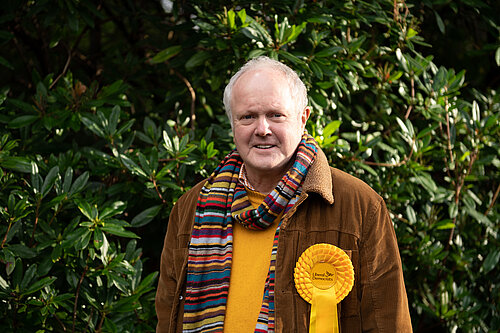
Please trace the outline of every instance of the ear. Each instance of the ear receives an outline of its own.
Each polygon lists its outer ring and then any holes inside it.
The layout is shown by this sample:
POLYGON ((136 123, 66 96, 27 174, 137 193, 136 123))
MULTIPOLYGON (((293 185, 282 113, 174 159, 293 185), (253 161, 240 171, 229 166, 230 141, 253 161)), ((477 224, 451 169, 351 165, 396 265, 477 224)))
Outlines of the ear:
POLYGON ((307 121, 311 113, 311 108, 310 106, 306 106, 304 110, 302 111, 301 116, 301 122, 303 127, 305 127, 307 121))

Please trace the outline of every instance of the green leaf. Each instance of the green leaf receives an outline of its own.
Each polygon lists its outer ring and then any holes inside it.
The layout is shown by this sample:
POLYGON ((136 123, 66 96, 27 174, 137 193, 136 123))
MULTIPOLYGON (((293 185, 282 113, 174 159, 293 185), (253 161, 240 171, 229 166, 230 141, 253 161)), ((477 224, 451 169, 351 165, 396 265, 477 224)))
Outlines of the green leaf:
POLYGON ((120 114, 120 107, 117 105, 113 107, 109 120, 108 126, 107 128, 107 132, 112 136, 115 134, 118 122, 119 122, 120 114))
POLYGON ((131 119, 129 120, 123 124, 115 134, 117 136, 118 136, 129 130, 133 125, 135 123, 135 119, 131 119))
POLYGON ((445 25, 440 15, 439 15, 437 11, 434 11, 435 16, 436 20, 436 22, 441 33, 444 34, 445 34, 445 25))
POLYGON ((120 154, 119 156, 124 165, 134 174, 141 176, 149 180, 149 176, 131 159, 127 156, 123 154, 120 154))
POLYGON ((39 290, 53 283, 57 278, 55 277, 46 277, 36 282, 30 286, 27 290, 22 293, 23 296, 28 295, 34 293, 39 290))
POLYGON ((407 39, 410 39, 415 36, 418 35, 418 32, 412 28, 410 28, 409 27, 408 32, 406 36, 407 39))
POLYGON ((436 184, 432 178, 428 173, 422 172, 420 172, 415 175, 415 177, 411 179, 414 180, 418 183, 422 185, 428 192, 432 193, 436 193, 438 192, 438 188, 436 184))
POLYGON ((6 261, 6 271, 7 275, 13 274, 12 275, 12 284, 14 288, 20 287, 19 286, 22 280, 23 272, 23 264, 21 258, 17 258, 14 260, 13 258, 9 258, 7 257, 5 261, 6 261))
POLYGON ((447 81, 447 77, 448 73, 446 69, 442 65, 434 78, 434 81, 432 85, 432 89, 435 91, 440 91, 446 85, 447 81))
POLYGON ((418 133, 416 140, 417 138, 417 140, 422 138, 429 134, 432 134, 432 130, 433 131, 440 126, 437 124, 434 125, 430 127, 427 127, 418 133))
POLYGON ((451 202, 448 207, 449 217, 453 219, 454 218, 458 215, 458 206, 455 202, 451 202))
POLYGON ((141 238, 138 236, 134 233, 126 230, 121 227, 115 226, 116 225, 112 225, 110 226, 106 226, 102 227, 102 230, 111 234, 122 237, 131 238, 141 238))
POLYGON ((487 273, 491 271, 492 269, 496 267, 500 259, 500 249, 493 249, 488 255, 484 261, 483 266, 484 272, 487 273))
POLYGON ((408 205, 407 204, 406 211, 409 223, 411 224, 415 224, 417 221, 417 216, 415 211, 412 206, 408 205))
POLYGON ((161 205, 157 205, 146 209, 137 215, 132 219, 131 224, 134 227, 140 227, 145 225, 152 221, 152 220, 160 211, 162 207, 161 205))
POLYGON ((174 147, 173 149, 173 144, 171 139, 167 132, 168 131, 163 131, 164 146, 167 151, 168 152, 173 155, 174 153, 175 155, 174 147))
POLYGON ((244 9, 242 9, 237 13, 243 25, 244 23, 245 25, 246 19, 246 10, 244 9))
POLYGON ((7 280, 6 282, 0 274, 0 288, 4 290, 8 290, 9 288, 9 283, 8 285, 7 280))
POLYGON ((143 153, 139 152, 138 156, 140 164, 142 168, 148 175, 152 174, 152 169, 149 162, 146 158, 143 153))
POLYGON ((53 250, 51 254, 51 261, 55 263, 56 262, 61 258, 62 252, 62 246, 58 244, 53 248, 53 250))
MULTIPOLYGON (((50 271, 54 264, 52 257, 48 257, 43 258, 40 263, 38 269, 38 273, 41 277, 42 276, 46 275, 50 271)), ((62 246, 58 246, 61 248, 62 248, 62 246)))
POLYGON ((104 138, 106 137, 106 135, 103 130, 99 127, 99 125, 89 118, 85 117, 81 117, 81 122, 90 130, 99 137, 104 138))
POLYGON ((315 61, 311 61, 309 64, 309 66, 315 75, 319 80, 322 80, 323 78, 323 72, 321 68, 315 61))
POLYGON ((0 156, 0 166, 17 172, 30 173, 31 173, 32 169, 31 161, 28 159, 24 157, 11 156, 3 157, 0 156))
POLYGON ((405 135, 405 137, 411 139, 412 135, 410 131, 408 126, 398 117, 397 116, 396 120, 402 131, 405 135))
POLYGON ((26 271, 21 282, 20 287, 21 291, 25 290, 29 285, 35 276, 37 270, 37 266, 38 265, 34 264, 30 266, 26 271))
POLYGON ((151 60, 151 63, 155 64, 164 62, 179 54, 182 49, 183 48, 179 45, 175 45, 177 46, 172 46, 165 49, 156 54, 151 60))
POLYGON ((227 13, 228 23, 229 23, 229 27, 231 30, 235 29, 235 16, 236 16, 234 11, 233 10, 229 10, 227 13))
POLYGON ((75 200, 76 203, 78 207, 83 214, 85 216, 91 221, 93 221, 96 217, 93 213, 93 211, 90 205, 87 201, 83 200, 75 200))
POLYGON ((0 65, 2 65, 11 70, 15 70, 16 69, 12 66, 8 60, 1 56, 0 57, 0 65))
POLYGON ((113 203, 112 202, 111 206, 105 207, 101 213, 100 212, 99 217, 102 221, 103 220, 110 217, 123 213, 126 207, 126 203, 122 201, 117 201, 113 203))
POLYGON ((82 236, 77 239, 74 245, 74 247, 77 251, 80 250, 86 249, 90 241, 92 235, 92 231, 89 229, 85 228, 83 233, 82 236))
POLYGON ((329 137, 335 133, 337 131, 341 124, 341 121, 338 120, 330 122, 327 126, 326 125, 323 131, 323 136, 325 137, 329 137))
POLYGON ((14 128, 18 128, 25 127, 35 122, 40 117, 37 115, 25 115, 18 117, 9 122, 9 127, 14 128))
POLYGON ((265 55, 267 51, 263 49, 255 49, 249 52, 247 57, 250 59, 256 58, 262 55, 265 55))
POLYGON ((141 294, 147 291, 152 286, 158 275, 158 272, 155 272, 151 273, 143 279, 139 285, 134 291, 134 293, 139 294, 141 294))
POLYGON ((87 171, 86 170, 83 174, 78 177, 72 185, 70 190, 69 192, 70 196, 79 192, 85 187, 89 178, 89 172, 87 171))
POLYGON ((71 166, 67 168, 65 174, 62 189, 63 189, 63 193, 69 193, 71 186, 71 185, 73 178, 73 169, 71 166))
POLYGON ((10 98, 12 99, 8 99, 8 103, 11 104, 17 108, 22 110, 28 113, 36 113, 36 110, 34 106, 33 105, 20 100, 14 99, 10 98))
POLYGON ((8 246, 8 249, 15 255, 21 258, 32 258, 36 256, 37 252, 34 250, 22 244, 13 244, 8 246))
POLYGON ((56 166, 52 168, 51 168, 44 181, 41 189, 42 197, 45 197, 51 189, 55 182, 59 176, 59 168, 60 167, 56 166))
POLYGON ((252 18, 248 16, 247 17, 247 21, 251 21, 250 22, 249 26, 246 27, 241 30, 244 35, 249 38, 255 41, 258 41, 262 43, 264 47, 271 45, 273 42, 272 38, 264 27, 252 18))
POLYGON ((334 46, 323 49, 313 55, 316 57, 330 57, 334 54, 344 50, 344 48, 339 46, 334 46))
POLYGON ((94 230, 94 235, 93 242, 94 246, 96 249, 100 249, 103 245, 104 241, 104 234, 99 227, 94 230))
POLYGON ((211 53, 207 51, 201 51, 196 53, 186 62, 185 66, 187 70, 191 70, 201 65, 202 64, 211 57, 211 53))
POLYGON ((438 222, 433 225, 433 228, 435 228, 439 230, 451 229, 455 227, 455 224, 450 219, 446 219, 438 222))

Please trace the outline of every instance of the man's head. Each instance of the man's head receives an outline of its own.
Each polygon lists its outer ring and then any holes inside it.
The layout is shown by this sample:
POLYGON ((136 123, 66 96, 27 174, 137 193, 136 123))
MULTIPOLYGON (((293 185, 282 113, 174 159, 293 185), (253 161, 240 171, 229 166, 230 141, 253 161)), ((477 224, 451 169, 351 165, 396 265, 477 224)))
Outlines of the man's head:
POLYGON ((282 74, 286 79, 291 95, 295 100, 294 104, 297 108, 297 113, 304 110, 307 105, 307 90, 304 84, 299 77, 296 72, 289 67, 282 63, 265 56, 261 56, 250 60, 241 67, 231 78, 224 91, 223 101, 226 113, 233 127, 231 108, 231 104, 232 92, 235 84, 244 73, 261 68, 267 68, 272 69, 282 74))
POLYGON ((303 134, 306 122, 310 113, 310 108, 306 106, 307 96, 305 87, 293 70, 278 62, 265 57, 261 57, 250 61, 232 78, 225 91, 224 101, 232 126, 236 147, 244 162, 249 180, 255 186, 257 182, 266 182, 274 186, 291 165, 295 152, 303 134))

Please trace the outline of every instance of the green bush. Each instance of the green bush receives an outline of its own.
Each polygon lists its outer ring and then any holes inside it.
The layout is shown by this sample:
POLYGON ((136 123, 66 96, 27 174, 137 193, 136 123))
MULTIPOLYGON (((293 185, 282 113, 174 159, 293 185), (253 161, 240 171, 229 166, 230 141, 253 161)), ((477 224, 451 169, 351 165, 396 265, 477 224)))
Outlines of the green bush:
MULTIPOLYGON (((499 208, 496 202, 499 191, 500 89, 483 81, 479 89, 468 87, 464 70, 447 68, 433 61, 432 50, 423 38, 429 17, 403 1, 287 1, 264 3, 233 2, 229 9, 216 2, 192 1, 189 6, 183 2, 158 2, 28 1, 4 1, 0 24, 0 109, 0 242, 0 296, 0 328, 9 331, 83 331, 140 332, 155 330, 154 296, 161 248, 170 209, 181 194, 209 174, 233 146, 230 128, 221 104, 222 90, 232 73, 249 58, 264 54, 282 61, 296 69, 308 87, 313 113, 308 126, 333 165, 363 179, 385 198, 393 219, 402 257, 414 330, 423 333, 435 328, 466 332, 499 331, 499 208)), ((441 30, 444 4, 427 0, 424 4, 434 16, 432 24, 441 30)), ((468 1, 450 6, 458 11, 464 6, 484 11, 495 6, 488 2, 468 1)), ((481 51, 499 64, 498 39, 481 51)), ((499 31, 494 19, 487 20, 489 31, 499 31)))

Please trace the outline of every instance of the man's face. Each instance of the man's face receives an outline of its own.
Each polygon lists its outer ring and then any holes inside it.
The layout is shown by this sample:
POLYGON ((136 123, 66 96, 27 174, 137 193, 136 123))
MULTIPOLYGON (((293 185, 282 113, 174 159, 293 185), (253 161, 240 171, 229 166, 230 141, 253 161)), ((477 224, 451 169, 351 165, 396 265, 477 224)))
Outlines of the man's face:
POLYGON ((238 80, 233 88, 231 103, 231 109, 233 121, 233 131, 235 145, 244 162, 249 179, 266 179, 273 178, 277 182, 292 164, 291 160, 300 141, 310 112, 309 107, 298 112, 295 104, 295 100, 290 94, 289 84, 282 73, 266 68, 258 68, 242 75, 238 80))

